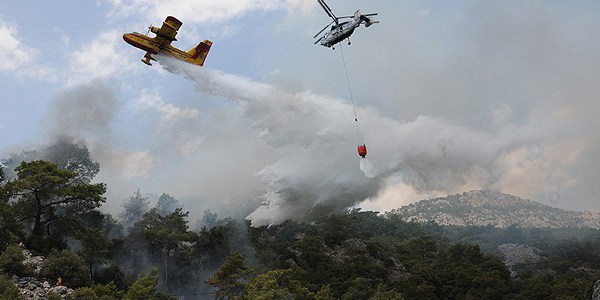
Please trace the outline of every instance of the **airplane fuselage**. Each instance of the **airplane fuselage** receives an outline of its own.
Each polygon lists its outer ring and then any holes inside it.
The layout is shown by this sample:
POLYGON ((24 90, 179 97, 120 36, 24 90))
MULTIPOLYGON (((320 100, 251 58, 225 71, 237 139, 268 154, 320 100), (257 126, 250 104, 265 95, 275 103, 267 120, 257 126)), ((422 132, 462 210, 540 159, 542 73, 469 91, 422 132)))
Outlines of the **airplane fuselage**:
POLYGON ((149 37, 141 33, 133 32, 134 33, 124 34, 123 37, 124 41, 133 46, 148 52, 152 54, 157 54, 160 52, 170 55, 182 60, 188 61, 192 58, 188 53, 176 48, 165 42, 161 42, 154 38, 149 37))
POLYGON ((164 48, 164 46, 162 46, 157 42, 153 39, 145 35, 136 32, 132 32, 134 33, 124 34, 123 37, 124 41, 131 45, 135 47, 151 53, 156 54, 159 52, 161 47, 164 48))

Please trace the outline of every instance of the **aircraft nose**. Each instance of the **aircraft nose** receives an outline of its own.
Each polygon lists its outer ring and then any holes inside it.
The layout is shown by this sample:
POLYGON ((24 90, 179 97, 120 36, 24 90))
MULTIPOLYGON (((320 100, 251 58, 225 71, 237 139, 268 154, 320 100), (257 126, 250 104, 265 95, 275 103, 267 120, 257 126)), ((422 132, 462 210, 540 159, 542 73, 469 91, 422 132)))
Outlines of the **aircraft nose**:
POLYGON ((132 44, 131 34, 123 34, 123 40, 129 44, 132 44))

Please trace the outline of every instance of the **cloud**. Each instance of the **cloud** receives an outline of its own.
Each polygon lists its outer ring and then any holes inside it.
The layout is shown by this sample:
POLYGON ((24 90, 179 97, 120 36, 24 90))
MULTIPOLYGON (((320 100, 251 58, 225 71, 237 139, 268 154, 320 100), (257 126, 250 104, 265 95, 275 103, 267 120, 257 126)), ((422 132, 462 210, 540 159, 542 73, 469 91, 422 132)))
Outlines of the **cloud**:
MULTIPOLYGON (((305 23, 307 18, 316 10, 317 3, 298 0, 217 0, 197 1, 175 0, 160 1, 144 0, 104 0, 112 8, 108 17, 119 19, 140 16, 148 23, 156 24, 167 16, 171 15, 176 17, 189 26, 186 30, 179 33, 179 37, 188 40, 194 40, 203 33, 206 34, 206 26, 215 25, 208 30, 214 35, 224 38, 245 31, 246 27, 243 22, 231 22, 235 20, 252 20, 252 14, 261 14, 277 11, 287 12, 285 18, 282 23, 274 26, 279 31, 288 31, 300 22, 305 23), (189 25, 199 25, 203 25, 201 33, 198 28, 189 25)), ((264 24, 256 24, 253 26, 261 26, 264 24)))
POLYGON ((112 7, 112 11, 110 15, 116 17, 125 17, 140 14, 146 15, 150 19, 159 19, 164 18, 169 15, 177 16, 181 21, 192 23, 197 23, 216 22, 221 23, 254 11, 268 11, 287 7, 285 1, 269 0, 211 0, 198 2, 198 1, 173 0, 165 1, 139 0, 106 0, 112 7))
POLYGON ((3 56, 0 62, 0 72, 7 72, 15 74, 18 76, 24 76, 46 81, 55 81, 56 77, 51 69, 37 64, 36 60, 39 56, 39 50, 27 46, 19 38, 16 26, 6 23, 0 20, 0 52, 3 56))
POLYGON ((115 30, 109 30, 101 33, 93 40, 89 43, 84 45, 70 54, 70 62, 69 71, 66 76, 67 86, 74 86, 86 82, 92 79, 105 79, 117 75, 121 75, 136 69, 135 61, 119 52, 119 47, 123 46, 122 33, 115 30))
POLYGON ((0 62, 0 70, 11 72, 33 61, 37 55, 37 51, 34 49, 26 47, 22 43, 17 37, 17 32, 16 27, 2 22, 0 22, 0 50, 3 54, 3 58, 0 62))
POLYGON ((139 108, 145 110, 153 110, 161 114, 160 125, 158 126, 163 127, 175 122, 188 119, 195 119, 198 115, 198 110, 191 108, 182 108, 170 103, 163 102, 158 90, 154 89, 155 90, 142 89, 141 93, 136 102, 139 108))

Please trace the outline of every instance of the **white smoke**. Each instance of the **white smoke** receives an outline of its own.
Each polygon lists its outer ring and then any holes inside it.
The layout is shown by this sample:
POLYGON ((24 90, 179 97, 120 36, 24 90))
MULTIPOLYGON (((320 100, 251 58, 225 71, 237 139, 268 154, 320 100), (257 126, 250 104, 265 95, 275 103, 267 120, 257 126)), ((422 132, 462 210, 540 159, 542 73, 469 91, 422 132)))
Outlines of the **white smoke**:
POLYGON ((160 61, 167 70, 192 80, 201 92, 226 98, 242 106, 256 133, 274 148, 285 148, 285 155, 256 174, 267 186, 264 196, 264 204, 248 216, 254 226, 277 224, 287 220, 305 221, 321 216, 341 212, 355 204, 378 195, 387 179, 392 176, 398 177, 418 191, 441 191, 452 190, 465 185, 475 177, 484 177, 485 187, 503 175, 495 168, 497 159, 508 153, 523 146, 540 142, 549 128, 537 131, 535 126, 525 126, 517 131, 507 128, 492 133, 458 126, 427 117, 420 117, 412 122, 403 123, 384 117, 373 109, 359 108, 360 126, 366 141, 356 141, 352 109, 345 100, 320 96, 308 91, 297 93, 288 92, 280 88, 241 77, 206 68, 200 68, 161 56, 160 61), (356 145, 360 142, 366 142, 369 152, 368 159, 360 159, 356 151, 356 145))

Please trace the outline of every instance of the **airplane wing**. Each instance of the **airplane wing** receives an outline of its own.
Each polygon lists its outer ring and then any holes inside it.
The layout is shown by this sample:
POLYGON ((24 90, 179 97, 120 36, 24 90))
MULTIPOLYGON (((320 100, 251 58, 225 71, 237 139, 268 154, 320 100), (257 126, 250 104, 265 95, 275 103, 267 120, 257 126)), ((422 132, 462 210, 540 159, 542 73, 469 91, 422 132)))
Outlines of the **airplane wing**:
POLYGON ((172 16, 168 16, 161 27, 156 33, 157 37, 161 37, 169 42, 176 41, 176 38, 177 32, 182 25, 182 22, 172 16))

